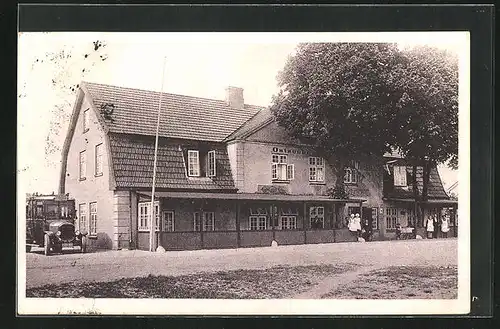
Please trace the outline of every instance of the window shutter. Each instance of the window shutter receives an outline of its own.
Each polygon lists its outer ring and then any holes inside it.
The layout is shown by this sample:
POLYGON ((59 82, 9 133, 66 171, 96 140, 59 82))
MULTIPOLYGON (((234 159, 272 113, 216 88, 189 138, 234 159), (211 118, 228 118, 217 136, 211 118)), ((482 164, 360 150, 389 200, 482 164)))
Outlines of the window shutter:
POLYGON ((294 164, 291 164, 287 165, 287 180, 293 180, 294 178, 294 164))

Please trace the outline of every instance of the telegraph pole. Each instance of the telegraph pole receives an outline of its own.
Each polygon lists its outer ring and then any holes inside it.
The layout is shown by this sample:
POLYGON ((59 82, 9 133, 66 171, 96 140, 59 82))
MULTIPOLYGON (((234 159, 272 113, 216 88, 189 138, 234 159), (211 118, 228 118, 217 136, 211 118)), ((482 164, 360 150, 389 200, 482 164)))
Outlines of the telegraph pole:
POLYGON ((161 86, 158 109, 157 118, 156 132, 155 139, 154 160, 153 173, 152 184, 150 220, 150 251, 155 251, 155 218, 156 218, 154 202, 155 196, 155 187, 157 164, 157 156, 158 146, 159 132, 160 118, 162 99, 163 95, 164 79, 164 74, 166 62, 166 56, 163 59, 162 81, 161 86))

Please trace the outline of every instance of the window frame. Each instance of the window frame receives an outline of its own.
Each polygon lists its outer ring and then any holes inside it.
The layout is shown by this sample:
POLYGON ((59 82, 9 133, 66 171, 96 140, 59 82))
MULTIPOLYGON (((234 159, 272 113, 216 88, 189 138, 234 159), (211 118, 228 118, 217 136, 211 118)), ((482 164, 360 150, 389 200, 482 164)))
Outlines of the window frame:
POLYGON ((322 226, 321 228, 313 228, 316 229, 324 229, 325 227, 325 207, 323 206, 310 206, 309 209, 309 227, 313 230, 312 223, 313 216, 316 217, 321 218, 322 226), (320 209, 322 209, 322 212, 321 217, 318 211, 320 209), (315 215, 314 216, 313 214, 313 209, 315 213, 315 215))
POLYGON ((294 164, 288 164, 288 154, 279 154, 273 153, 271 156, 271 181, 286 182, 290 181, 294 179, 294 164))
POLYGON ((98 177, 103 175, 103 143, 100 143, 95 146, 95 172, 94 174, 97 178, 98 177), (99 164, 100 166, 100 172, 99 169, 99 164), (99 153, 98 151, 99 149, 99 153))
POLYGON ((97 234, 97 202, 90 202, 89 205, 89 235, 92 236, 96 236, 97 234), (95 206, 93 210, 92 207, 92 206, 95 206))
POLYGON ((193 228, 195 232, 198 232, 202 230, 204 232, 208 232, 215 231, 215 212, 211 211, 207 211, 199 212, 201 211, 197 211, 193 212, 193 228), (211 215, 211 225, 207 225, 208 214, 209 215, 211 215), (211 227, 211 230, 206 228, 211 227))
POLYGON ((188 159, 187 168, 187 173, 189 177, 200 177, 201 173, 200 162, 200 157, 199 150, 188 150, 187 153, 187 161, 188 159), (191 155, 197 154, 196 155, 196 162, 192 163, 191 155), (193 168, 191 168, 191 164, 193 164, 193 168), (194 169, 193 170, 193 171, 190 170, 194 169))
POLYGON ((216 177, 216 154, 215 150, 212 150, 207 152, 207 168, 206 173, 207 177, 216 177), (213 173, 212 171, 213 169, 213 173))
POLYGON ((398 222, 398 208, 396 207, 386 207, 385 210, 385 214, 384 219, 385 217, 386 230, 395 230, 398 222), (391 223, 391 225, 388 224, 391 223))
POLYGON ((87 161, 86 150, 82 150, 84 151, 79 152, 79 181, 86 180, 87 172, 87 161))
POLYGON ((406 187, 408 186, 408 182, 407 177, 408 176, 407 167, 405 166, 400 165, 397 165, 393 166, 393 185, 396 187, 406 187), (401 182, 399 181, 400 180, 396 181, 396 168, 402 168, 404 169, 397 169, 400 170, 404 170, 404 175, 401 176, 401 182), (404 185, 401 183, 403 180, 405 184, 404 185))
POLYGON ((358 184, 359 180, 359 161, 353 160, 351 160, 350 164, 344 168, 344 175, 343 182, 346 184, 358 184))
POLYGON ((90 109, 87 109, 83 111, 83 121, 82 119, 83 125, 83 133, 87 133, 85 132, 89 131, 90 119, 90 109))
POLYGON ((162 218, 160 227, 162 232, 174 232, 175 230, 175 214, 173 210, 163 210, 162 213, 162 218), (167 227, 166 214, 172 215, 171 216, 171 222, 168 230, 167 227))
POLYGON ((83 230, 87 231, 87 205, 86 203, 82 203, 78 205, 78 227, 79 231, 83 231, 83 230), (82 222, 82 218, 83 216, 83 220, 82 222), (82 213, 83 211, 83 215, 82 213), (83 222, 83 226, 82 224, 83 222))
MULTIPOLYGON (((150 230, 149 225, 150 215, 151 201, 148 201, 144 202, 139 202, 138 205, 138 219, 137 224, 139 233, 140 232, 149 232, 150 230), (141 214, 141 209, 142 209, 146 210, 144 214, 141 214), (143 225, 143 220, 145 223, 145 225, 143 225)), ((161 210, 159 201, 154 201, 154 207, 159 210, 157 210, 155 216, 155 232, 159 232, 159 230, 160 214, 161 210)))
POLYGON ((309 182, 322 183, 326 182, 325 181, 325 162, 324 158, 320 157, 309 157, 308 159, 309 171, 309 182), (318 174, 321 173, 321 175, 318 174))

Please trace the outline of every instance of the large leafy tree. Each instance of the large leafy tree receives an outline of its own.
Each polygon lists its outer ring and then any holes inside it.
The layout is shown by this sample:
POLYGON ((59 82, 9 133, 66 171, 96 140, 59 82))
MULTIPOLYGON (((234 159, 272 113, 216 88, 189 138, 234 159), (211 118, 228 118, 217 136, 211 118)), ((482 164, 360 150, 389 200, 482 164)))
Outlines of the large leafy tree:
POLYGON ((390 149, 393 135, 387 117, 391 108, 399 99, 388 90, 387 81, 391 79, 392 72, 388 68, 397 64, 399 53, 396 44, 358 43, 311 43, 298 45, 296 54, 290 57, 278 77, 280 92, 273 99, 271 109, 280 125, 285 126, 291 135, 307 143, 313 144, 333 162, 336 180, 334 197, 342 198, 346 197, 343 181, 344 171, 349 159, 362 155, 379 155, 390 149))
MULTIPOLYGON (((398 148, 403 155, 413 163, 415 173, 417 166, 423 166, 423 184, 422 195, 418 196, 418 189, 414 189, 416 197, 427 201, 430 169, 441 163, 446 163, 452 168, 457 168, 458 164, 458 57, 446 51, 424 46, 408 49, 401 51, 401 64, 394 69, 394 79, 390 81, 390 87, 400 99, 393 108, 391 123, 396 128, 394 146, 398 148)), ((416 179, 414 174, 414 185, 416 185, 416 179)))
MULTIPOLYGON (((456 57, 434 48, 424 47, 401 49, 396 44, 358 43, 309 43, 299 45, 294 55, 290 57, 278 77, 280 91, 273 99, 271 108, 279 124, 286 128, 292 136, 314 145, 332 158, 336 175, 335 197, 345 197, 342 177, 347 159, 363 155, 379 155, 395 147, 414 164, 414 174, 418 165, 424 168, 424 185, 422 198, 426 199, 430 167, 450 160, 450 166, 456 166, 458 155, 458 73, 456 57)), ((412 182, 416 188, 416 174, 412 182)))

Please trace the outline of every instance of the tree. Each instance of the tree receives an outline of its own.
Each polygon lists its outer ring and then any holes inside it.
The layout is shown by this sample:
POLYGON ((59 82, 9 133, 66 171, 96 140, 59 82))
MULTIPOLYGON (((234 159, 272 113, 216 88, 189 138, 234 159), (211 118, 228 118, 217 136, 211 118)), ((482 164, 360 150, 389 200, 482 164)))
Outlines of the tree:
POLYGON ((394 80, 390 80, 390 87, 399 98, 393 109, 391 124, 396 127, 395 134, 396 138, 394 144, 405 157, 414 163, 414 173, 417 166, 423 166, 423 185, 421 199, 425 202, 428 198, 428 186, 431 168, 435 167, 439 164, 447 162, 450 167, 456 169, 458 165, 458 58, 454 55, 442 50, 425 46, 402 50, 401 55, 401 65, 394 71, 394 80))
MULTIPOLYGON (((80 82, 86 78, 89 73, 100 70, 106 63, 108 57, 106 43, 100 40, 83 42, 61 41, 64 37, 48 33, 39 34, 20 34, 20 45, 19 102, 19 108, 24 122, 29 121, 39 121, 36 134, 27 128, 21 128, 26 130, 23 135, 45 139, 45 162, 36 159, 39 166, 42 162, 45 166, 44 176, 53 171, 56 178, 56 168, 60 161, 60 153, 66 133, 76 94, 80 82), (48 126, 44 126, 47 121, 48 126)), ((34 157, 28 161, 35 161, 34 157)), ((26 170, 31 166, 27 165, 26 170)))
POLYGON ((314 145, 327 154, 334 156, 334 169, 336 176, 334 196, 345 196, 342 176, 346 158, 362 155, 381 155, 385 151, 395 148, 413 164, 413 184, 416 202, 418 197, 416 174, 418 165, 423 167, 423 184, 422 199, 427 201, 427 195, 430 171, 436 164, 448 161, 450 167, 456 167, 458 159, 458 62, 456 56, 435 48, 423 47, 400 49, 396 44, 352 43, 315 43, 298 45, 295 55, 291 56, 278 76, 279 93, 273 99, 271 108, 279 125, 285 127, 290 134, 302 141, 314 145))
POLYGON ((386 118, 391 108, 398 100, 388 88, 386 80, 391 80, 392 71, 388 68, 393 67, 399 58, 399 52, 396 44, 354 43, 310 43, 298 45, 295 55, 289 58, 283 70, 278 76, 280 91, 273 99, 271 109, 280 125, 286 128, 292 136, 306 143, 314 145, 332 161, 336 179, 333 197, 346 198, 343 176, 348 160, 361 155, 379 155, 389 150, 394 136, 386 118))

